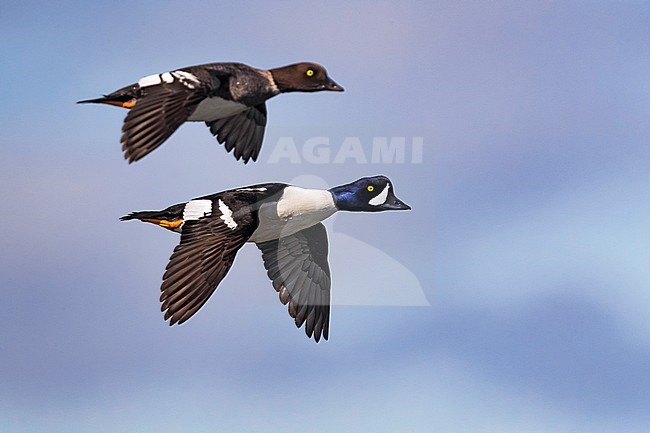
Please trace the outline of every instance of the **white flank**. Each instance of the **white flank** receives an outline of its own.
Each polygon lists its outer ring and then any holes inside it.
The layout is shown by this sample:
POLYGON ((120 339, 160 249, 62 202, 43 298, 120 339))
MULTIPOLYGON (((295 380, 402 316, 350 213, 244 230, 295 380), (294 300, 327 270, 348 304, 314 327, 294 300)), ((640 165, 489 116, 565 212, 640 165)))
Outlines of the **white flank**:
POLYGON ((220 198, 218 202, 219 206, 219 210, 221 211, 222 215, 220 218, 224 221, 227 226, 233 230, 238 226, 234 219, 232 217, 233 214, 230 208, 229 208, 220 198))
POLYGON ((262 205, 258 213, 259 223, 258 227, 249 240, 255 242, 262 242, 290 235, 319 223, 333 214, 337 211, 332 194, 328 190, 306 189, 288 185, 277 202, 267 202, 262 205))
POLYGON ((193 200, 188 202, 185 206, 183 213, 183 221, 193 220, 197 220, 203 217, 211 214, 212 210, 212 200, 193 200))
POLYGON ((336 209, 332 195, 328 190, 308 189, 293 186, 289 186, 284 189, 281 199, 279 199, 277 208, 279 217, 285 220, 296 217, 307 216, 315 222, 319 222, 331 215, 336 209))
POLYGON ((151 86, 158 85, 162 82, 159 74, 153 74, 155 75, 150 75, 142 78, 138 81, 138 85, 141 87, 146 87, 151 86))
POLYGON ((378 206, 385 203, 388 196, 389 188, 390 188, 390 184, 388 183, 382 191, 381 193, 380 193, 369 201, 369 204, 374 206, 378 206))

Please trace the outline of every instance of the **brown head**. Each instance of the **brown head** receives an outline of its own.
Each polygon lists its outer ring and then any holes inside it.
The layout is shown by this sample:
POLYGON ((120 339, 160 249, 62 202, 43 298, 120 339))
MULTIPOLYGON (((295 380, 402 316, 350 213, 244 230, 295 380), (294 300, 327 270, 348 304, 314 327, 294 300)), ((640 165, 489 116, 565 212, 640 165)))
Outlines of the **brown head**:
POLYGON ((279 90, 284 93, 296 91, 303 92, 332 91, 341 92, 345 90, 329 77, 325 68, 317 64, 308 62, 303 62, 269 70, 279 90))

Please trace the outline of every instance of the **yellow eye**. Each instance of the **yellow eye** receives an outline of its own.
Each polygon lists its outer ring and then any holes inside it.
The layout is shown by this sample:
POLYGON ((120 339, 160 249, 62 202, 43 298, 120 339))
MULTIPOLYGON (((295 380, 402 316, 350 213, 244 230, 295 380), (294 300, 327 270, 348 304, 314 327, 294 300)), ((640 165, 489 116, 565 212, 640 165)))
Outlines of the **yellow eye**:
POLYGON ((310 69, 309 68, 306 72, 306 75, 310 77, 314 75, 314 70, 310 69))
POLYGON ((367 189, 370 193, 371 192, 374 190, 374 186, 370 185, 367 187, 367 189))

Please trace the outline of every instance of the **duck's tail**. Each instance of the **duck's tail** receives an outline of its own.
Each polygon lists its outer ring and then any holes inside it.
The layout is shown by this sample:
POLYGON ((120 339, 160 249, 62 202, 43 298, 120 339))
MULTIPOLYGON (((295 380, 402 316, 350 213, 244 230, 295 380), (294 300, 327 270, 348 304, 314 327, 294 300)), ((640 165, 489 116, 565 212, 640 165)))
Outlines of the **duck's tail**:
POLYGON ((93 99, 83 100, 77 102, 78 104, 95 103, 111 105, 129 109, 136 105, 136 99, 128 95, 124 95, 116 97, 112 97, 111 95, 107 95, 100 98, 93 99))
POLYGON ((141 211, 133 212, 120 218, 121 221, 138 220, 149 223, 155 224, 164 228, 177 231, 183 223, 183 211, 186 204, 178 204, 161 211, 141 211))
POLYGON ((95 103, 112 105, 124 108, 131 108, 136 104, 139 93, 139 89, 137 85, 134 84, 120 89, 112 93, 99 98, 78 101, 77 104, 95 103))

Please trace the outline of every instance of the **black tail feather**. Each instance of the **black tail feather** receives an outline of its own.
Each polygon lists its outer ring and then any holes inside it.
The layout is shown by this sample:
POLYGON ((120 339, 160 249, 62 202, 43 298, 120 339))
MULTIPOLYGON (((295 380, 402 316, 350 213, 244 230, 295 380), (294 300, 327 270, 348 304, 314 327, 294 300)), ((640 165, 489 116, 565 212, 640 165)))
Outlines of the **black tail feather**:
POLYGON ((161 215, 161 211, 140 211, 136 212, 133 212, 127 215, 120 217, 120 221, 125 221, 132 220, 136 219, 141 220, 144 218, 153 218, 160 217, 161 215))
POLYGON ((140 94, 140 89, 137 84, 133 84, 117 90, 109 94, 105 94, 100 98, 89 99, 85 100, 77 101, 78 104, 93 103, 100 103, 114 105, 120 105, 131 101, 138 98, 140 94))
POLYGON ((160 211, 139 211, 133 212, 127 215, 120 217, 120 221, 125 221, 137 219, 139 220, 148 219, 159 219, 172 221, 177 219, 182 218, 185 202, 180 204, 174 205, 160 211))
POLYGON ((94 99, 82 100, 76 102, 77 104, 96 103, 105 103, 109 100, 107 97, 107 95, 102 96, 104 97, 94 99))
POLYGON ((96 103, 101 103, 106 104, 117 105, 128 102, 134 99, 133 95, 128 94, 118 95, 110 94, 112 95, 104 95, 103 97, 99 98, 84 100, 77 101, 77 104, 96 103))

